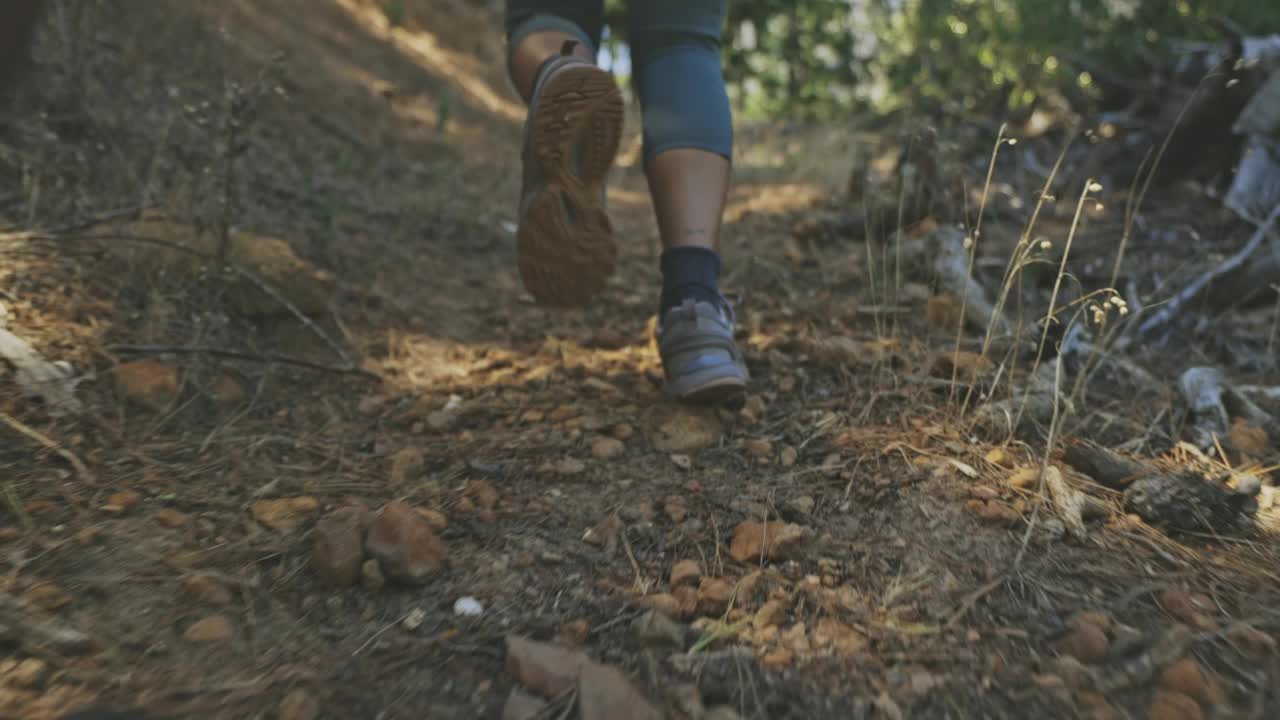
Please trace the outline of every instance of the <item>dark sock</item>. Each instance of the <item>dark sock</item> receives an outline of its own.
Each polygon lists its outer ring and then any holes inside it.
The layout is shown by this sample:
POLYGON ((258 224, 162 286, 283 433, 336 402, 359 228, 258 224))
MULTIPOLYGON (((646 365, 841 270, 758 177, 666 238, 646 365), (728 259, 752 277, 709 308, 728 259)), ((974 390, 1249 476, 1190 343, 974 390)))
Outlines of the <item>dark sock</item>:
POLYGON ((663 280, 659 318, 671 309, 680 305, 686 300, 716 304, 721 302, 719 291, 720 256, 717 252, 708 248, 695 246, 678 246, 664 250, 659 261, 663 280))

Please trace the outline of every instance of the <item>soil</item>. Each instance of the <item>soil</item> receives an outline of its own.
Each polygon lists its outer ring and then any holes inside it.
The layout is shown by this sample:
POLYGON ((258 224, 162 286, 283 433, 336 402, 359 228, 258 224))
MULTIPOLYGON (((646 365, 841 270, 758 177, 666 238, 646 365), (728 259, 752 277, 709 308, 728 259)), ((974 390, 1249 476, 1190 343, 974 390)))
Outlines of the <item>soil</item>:
MULTIPOLYGON (((995 384, 967 381, 957 358, 945 300, 908 266, 904 283, 886 283, 865 243, 803 231, 843 208, 848 167, 868 162, 867 136, 845 128, 743 127, 725 234, 726 291, 735 299, 753 385, 742 406, 696 410, 666 401, 651 336, 658 284, 656 235, 640 166, 635 110, 608 198, 620 245, 619 270, 589 309, 567 312, 538 308, 518 283, 513 236, 522 109, 503 76, 500 28, 490 4, 455 0, 160 3, 55 3, 36 47, 36 63, 0 116, 0 325, 73 370, 79 411, 63 413, 0 373, 0 590, 21 605, 0 605, 0 717, 55 718, 80 708, 129 708, 139 717, 498 718, 518 681, 508 669, 509 635, 571 646, 620 671, 667 717, 697 717, 719 705, 745 717, 1269 717, 1280 704, 1278 511, 1266 502, 1248 531, 1167 534, 1124 512, 1117 493, 1092 486, 1106 510, 1072 533, 1028 476, 1046 453, 1041 439, 993 438, 970 429, 964 412, 995 384), (654 649, 636 623, 654 606, 675 617, 679 648, 654 649), (86 643, 58 642, 35 627, 83 633, 86 643), (379 548, 360 544, 372 523, 379 548)), ((1152 350, 1136 360, 1168 386, 1135 388, 1103 371, 1065 432, 1163 461, 1198 463, 1179 442, 1183 415, 1173 379, 1189 364, 1214 364, 1264 335, 1268 311, 1224 319, 1242 340, 1152 350)), ((1151 222, 1198 239, 1234 226, 1177 187, 1149 200, 1151 222)), ((1038 184, 1018 176, 991 209, 990 242, 1011 248, 1038 184)), ((1124 198, 1094 209, 1077 253, 1110 259, 1124 198)), ((1255 468, 1275 465, 1277 440, 1246 426, 1228 455, 1255 468)), ((964 216, 964 200, 936 200, 908 239, 964 216)), ((1040 232, 1062 245, 1075 197, 1056 202, 1040 232)), ((1186 259, 1138 245, 1154 276, 1188 271, 1186 259)), ((986 161, 975 151, 953 167, 969 188, 981 187, 986 161)), ((1274 365, 1237 369, 1240 382, 1280 385, 1274 365)), ((1074 267, 1082 285, 1109 272, 1108 259, 1074 267)), ((544 713, 569 712, 575 697, 558 695, 544 713)))

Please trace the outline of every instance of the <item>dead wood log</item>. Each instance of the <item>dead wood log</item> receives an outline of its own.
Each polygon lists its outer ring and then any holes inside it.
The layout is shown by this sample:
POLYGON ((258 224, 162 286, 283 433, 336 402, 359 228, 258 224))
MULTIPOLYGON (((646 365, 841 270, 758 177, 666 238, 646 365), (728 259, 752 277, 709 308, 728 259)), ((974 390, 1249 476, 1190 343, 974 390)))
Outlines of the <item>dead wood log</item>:
POLYGON ((1132 459, 1086 440, 1076 440, 1070 442, 1064 449, 1064 460, 1077 471, 1087 476, 1102 486, 1122 491, 1136 480, 1147 475, 1154 473, 1156 469, 1140 461, 1132 459))
POLYGON ((1125 505, 1128 510, 1138 515, 1150 525, 1171 531, 1230 533, 1250 527, 1257 509, 1256 486, 1241 492, 1233 491, 1217 481, 1207 479, 1192 470, 1173 473, 1159 473, 1136 479, 1125 491, 1125 505))

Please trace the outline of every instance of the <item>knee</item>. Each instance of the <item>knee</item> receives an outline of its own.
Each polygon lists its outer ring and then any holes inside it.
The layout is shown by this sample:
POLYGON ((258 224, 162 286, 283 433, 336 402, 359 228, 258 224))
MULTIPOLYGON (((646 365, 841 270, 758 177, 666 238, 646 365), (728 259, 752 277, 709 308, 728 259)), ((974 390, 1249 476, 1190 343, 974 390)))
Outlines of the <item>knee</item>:
POLYGON ((631 38, 636 88, 642 105, 644 124, 644 152, 646 160, 664 151, 683 148, 702 149, 731 159, 733 142, 732 121, 720 58, 718 38, 714 35, 684 32, 650 31, 631 38))

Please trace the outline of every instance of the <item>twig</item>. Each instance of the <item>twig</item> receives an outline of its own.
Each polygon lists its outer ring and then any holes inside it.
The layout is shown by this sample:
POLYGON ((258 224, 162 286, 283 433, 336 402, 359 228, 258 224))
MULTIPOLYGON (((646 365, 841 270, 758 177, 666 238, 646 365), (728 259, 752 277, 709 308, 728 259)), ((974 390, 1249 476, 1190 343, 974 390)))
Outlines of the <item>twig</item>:
POLYGON ((294 357, 272 353, 255 354, 233 350, 203 346, 126 345, 113 345, 106 348, 108 352, 127 354, 180 354, 185 355, 202 354, 261 363, 277 363, 306 368, 323 372, 345 375, 357 375, 382 382, 382 377, 372 371, 356 366, 341 367, 321 364, 294 357))
POLYGON ((65 448, 59 443, 8 414, 0 410, 0 420, 19 433, 39 443, 48 449, 56 453, 71 465, 75 469, 82 480, 89 484, 94 484, 95 480, 93 474, 75 454, 65 448))
POLYGON ((1184 307, 1198 296, 1215 280, 1243 265, 1269 236, 1270 231, 1280 217, 1280 206, 1276 206, 1241 250, 1216 267, 1200 276, 1161 307, 1154 315, 1138 326, 1136 333, 1139 337, 1150 335, 1156 331, 1164 328, 1184 307))
POLYGON ((347 367, 353 365, 350 358, 338 343, 337 343, 321 328, 292 302, 286 298, 282 294, 256 275, 236 265, 229 265, 234 272, 248 280, 283 306, 295 317, 326 343, 347 367))

